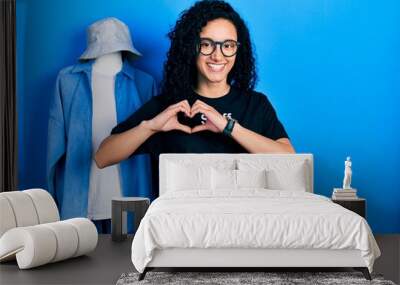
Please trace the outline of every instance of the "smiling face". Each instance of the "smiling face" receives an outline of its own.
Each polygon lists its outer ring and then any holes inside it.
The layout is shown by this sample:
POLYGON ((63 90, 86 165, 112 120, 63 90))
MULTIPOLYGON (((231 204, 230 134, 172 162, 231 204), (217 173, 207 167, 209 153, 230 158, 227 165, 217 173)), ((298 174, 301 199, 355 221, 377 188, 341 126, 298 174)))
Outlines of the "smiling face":
MULTIPOLYGON (((228 75, 235 63, 236 55, 229 57, 224 56, 221 51, 220 45, 217 45, 213 53, 209 55, 198 54, 196 63, 198 74, 198 85, 207 84, 226 84, 228 75)), ((213 20, 207 23, 200 33, 200 38, 207 38, 217 42, 223 42, 227 40, 232 40, 237 41, 237 34, 235 26, 230 21, 221 18, 213 20)))

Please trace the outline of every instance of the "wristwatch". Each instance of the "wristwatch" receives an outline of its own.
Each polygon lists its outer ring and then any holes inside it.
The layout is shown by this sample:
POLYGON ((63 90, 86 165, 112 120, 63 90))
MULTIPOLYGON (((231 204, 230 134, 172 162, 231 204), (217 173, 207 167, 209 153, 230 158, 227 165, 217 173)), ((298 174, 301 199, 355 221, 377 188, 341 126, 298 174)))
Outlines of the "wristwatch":
POLYGON ((223 132, 222 133, 227 136, 231 137, 232 136, 231 134, 233 130, 236 120, 235 120, 231 118, 227 118, 227 124, 223 130, 223 132))

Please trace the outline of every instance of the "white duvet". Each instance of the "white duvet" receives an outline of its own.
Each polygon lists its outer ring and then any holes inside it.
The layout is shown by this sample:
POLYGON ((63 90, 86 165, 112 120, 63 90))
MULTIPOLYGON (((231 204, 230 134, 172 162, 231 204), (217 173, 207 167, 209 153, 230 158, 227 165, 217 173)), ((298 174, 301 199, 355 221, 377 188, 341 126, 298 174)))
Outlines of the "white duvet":
POLYGON ((373 236, 370 228, 364 218, 332 202, 328 198, 318 195, 305 192, 293 191, 283 191, 260 189, 242 189, 238 191, 227 191, 209 192, 189 191, 168 193, 158 198, 151 204, 136 233, 132 245, 132 261, 136 269, 141 273, 152 258, 155 249, 176 248, 264 248, 339 249, 358 249, 371 273, 374 261, 380 255, 380 251, 373 236))

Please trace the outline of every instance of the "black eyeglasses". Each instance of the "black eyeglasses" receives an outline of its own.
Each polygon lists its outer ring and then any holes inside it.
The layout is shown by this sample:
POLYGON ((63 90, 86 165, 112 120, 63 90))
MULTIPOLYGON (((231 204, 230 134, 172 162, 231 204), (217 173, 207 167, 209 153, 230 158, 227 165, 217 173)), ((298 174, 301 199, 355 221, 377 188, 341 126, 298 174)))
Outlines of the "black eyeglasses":
POLYGON ((212 39, 208 38, 200 38, 200 40, 197 46, 197 52, 207 56, 212 54, 216 49, 217 45, 219 45, 222 53, 225 57, 230 57, 234 56, 237 52, 240 43, 234 40, 226 40, 222 42, 220 41, 213 41, 212 39))

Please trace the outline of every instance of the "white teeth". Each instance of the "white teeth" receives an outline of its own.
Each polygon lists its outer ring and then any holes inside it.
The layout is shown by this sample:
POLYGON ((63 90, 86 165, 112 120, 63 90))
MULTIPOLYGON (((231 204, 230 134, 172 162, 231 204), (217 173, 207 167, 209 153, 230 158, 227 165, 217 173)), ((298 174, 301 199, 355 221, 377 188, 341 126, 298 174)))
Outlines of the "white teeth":
POLYGON ((217 72, 222 71, 225 65, 226 64, 212 64, 208 63, 207 65, 211 68, 212 71, 216 71, 217 72))

